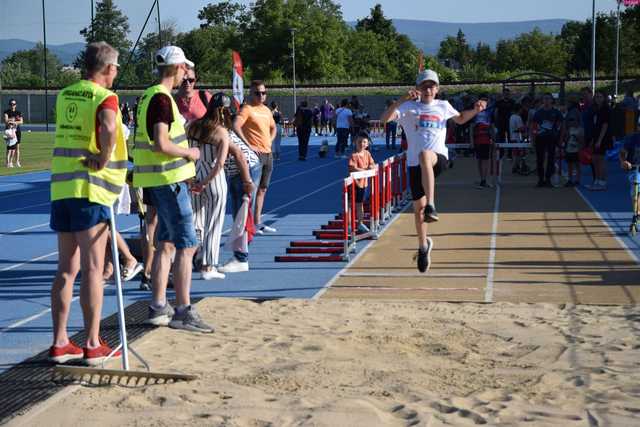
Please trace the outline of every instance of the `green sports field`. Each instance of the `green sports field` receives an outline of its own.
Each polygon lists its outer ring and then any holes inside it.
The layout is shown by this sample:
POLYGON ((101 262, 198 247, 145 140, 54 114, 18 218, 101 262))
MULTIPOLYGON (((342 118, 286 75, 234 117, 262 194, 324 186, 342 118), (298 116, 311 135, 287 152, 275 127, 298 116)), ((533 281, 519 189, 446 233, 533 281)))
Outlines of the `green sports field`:
POLYGON ((22 140, 20 146, 22 168, 7 168, 5 160, 6 156, 6 150, 3 150, 3 158, 0 164, 0 175, 10 175, 27 172, 49 169, 54 139, 54 132, 31 132, 23 131, 22 136, 22 140))

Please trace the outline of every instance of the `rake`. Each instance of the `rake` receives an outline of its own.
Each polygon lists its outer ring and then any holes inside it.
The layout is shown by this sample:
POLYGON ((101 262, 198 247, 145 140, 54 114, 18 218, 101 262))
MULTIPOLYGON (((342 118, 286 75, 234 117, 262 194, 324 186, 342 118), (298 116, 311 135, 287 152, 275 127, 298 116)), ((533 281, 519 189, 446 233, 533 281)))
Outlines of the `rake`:
POLYGON ((54 380, 65 381, 77 381, 95 385, 114 385, 137 386, 151 384, 157 384, 195 380, 198 376, 188 374, 153 372, 144 358, 128 345, 124 309, 122 283, 120 272, 119 257, 116 236, 116 228, 113 207, 109 207, 110 217, 111 245, 113 260, 117 299, 120 343, 104 360, 101 367, 68 366, 58 365, 54 368, 54 380), (122 351, 122 369, 106 369, 105 364, 121 349, 122 351), (131 370, 129 364, 129 350, 144 366, 147 371, 131 370))

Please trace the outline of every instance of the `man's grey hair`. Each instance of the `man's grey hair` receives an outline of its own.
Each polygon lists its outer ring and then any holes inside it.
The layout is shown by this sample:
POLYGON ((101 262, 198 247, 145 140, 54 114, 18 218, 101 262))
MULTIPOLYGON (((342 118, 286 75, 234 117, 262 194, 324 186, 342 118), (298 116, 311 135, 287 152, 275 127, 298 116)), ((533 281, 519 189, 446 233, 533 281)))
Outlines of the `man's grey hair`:
POLYGON ((85 56, 85 63, 87 74, 91 75, 100 72, 109 64, 117 64, 118 60, 119 52, 109 44, 103 41, 99 42, 94 42, 87 45, 85 56))

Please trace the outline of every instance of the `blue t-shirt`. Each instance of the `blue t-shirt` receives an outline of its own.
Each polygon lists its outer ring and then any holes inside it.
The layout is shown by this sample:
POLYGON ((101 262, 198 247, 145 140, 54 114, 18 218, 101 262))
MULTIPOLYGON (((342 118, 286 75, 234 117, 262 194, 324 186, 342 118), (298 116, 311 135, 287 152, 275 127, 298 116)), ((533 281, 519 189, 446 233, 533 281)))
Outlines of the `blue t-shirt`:
POLYGON ((627 160, 631 163, 636 163, 640 162, 640 131, 632 134, 625 136, 623 140, 623 144, 624 149, 627 153, 627 160))

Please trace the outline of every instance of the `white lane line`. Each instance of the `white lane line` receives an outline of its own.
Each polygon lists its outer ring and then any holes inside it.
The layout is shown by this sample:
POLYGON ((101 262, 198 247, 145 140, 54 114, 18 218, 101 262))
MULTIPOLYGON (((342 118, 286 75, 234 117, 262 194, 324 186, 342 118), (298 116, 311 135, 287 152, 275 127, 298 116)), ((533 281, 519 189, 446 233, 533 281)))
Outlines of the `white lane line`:
MULTIPOLYGON (((48 308, 38 313, 16 322, 6 327, 0 329, 0 335, 10 330, 21 326, 45 315, 51 311, 51 308, 48 308)), ((0 272, 8 271, 17 268, 26 264, 40 260, 58 254, 58 251, 55 252, 31 259, 31 260, 18 264, 9 267, 2 270, 0 272)), ((129 231, 138 227, 138 225, 123 229, 118 231, 125 232, 129 231)), ((72 297, 71 303, 72 303, 78 300, 80 296, 72 297)), ((111 286, 108 282, 104 287, 105 288, 111 286)))
MULTIPOLYGON (((354 257, 335 275, 310 299, 312 300, 317 300, 337 281, 339 277, 343 274, 371 247, 377 240, 371 240, 361 249, 359 253, 354 257)), ((382 228, 380 232, 379 237, 401 216, 400 214, 405 212, 413 204, 408 203, 400 212, 396 213, 394 217, 382 228)))
POLYGON ((45 189, 35 190, 32 191, 26 192, 21 192, 18 194, 12 194, 8 195, 0 196, 0 199, 10 198, 14 198, 17 196, 21 197, 28 194, 39 193, 46 192, 50 192, 49 188, 45 189))
POLYGON ((493 302, 493 288, 495 264, 497 235, 501 194, 501 185, 496 185, 496 193, 493 214, 492 231, 492 235, 490 243, 490 250, 488 259, 488 263, 486 279, 486 284, 484 296, 484 302, 493 302))
POLYGON ((427 278, 430 277, 467 277, 469 278, 486 277, 486 274, 480 273, 448 273, 444 272, 440 273, 429 272, 425 273, 398 273, 376 272, 346 272, 341 274, 342 277, 388 277, 392 278, 413 277, 427 278))
POLYGON ((47 223, 38 224, 31 226, 3 233, 0 233, 0 236, 4 236, 13 234, 34 229, 35 229, 49 225, 49 222, 45 222, 47 223))
POLYGON ((32 205, 27 206, 13 209, 10 210, 0 211, 0 214, 10 213, 14 212, 28 209, 32 208, 37 207, 48 205, 50 204, 50 201, 45 202, 47 203, 43 203, 32 205))
POLYGON ((303 171, 271 182, 270 184, 276 184, 281 182, 286 181, 292 178, 312 172, 319 169, 327 167, 339 162, 343 162, 344 164, 344 160, 340 159, 329 163, 325 164, 309 169, 307 169, 303 171))
POLYGON ((326 185, 321 187, 314 191, 284 204, 268 211, 262 214, 265 215, 270 214, 277 211, 296 203, 309 197, 317 193, 337 184, 344 181, 343 177, 326 185))
POLYGON ((637 254, 622 240, 618 234, 603 217, 600 213, 587 198, 582 192, 579 188, 575 187, 575 189, 584 201, 587 204, 600 220, 608 229, 618 242, 622 248, 624 248, 629 255, 636 263, 640 264, 640 260, 637 254))
POLYGON ((14 264, 1 270, 0 271, 1 272, 9 271, 23 266, 30 263, 45 259, 58 254, 58 251, 56 251, 51 253, 40 256, 18 264, 14 264))

